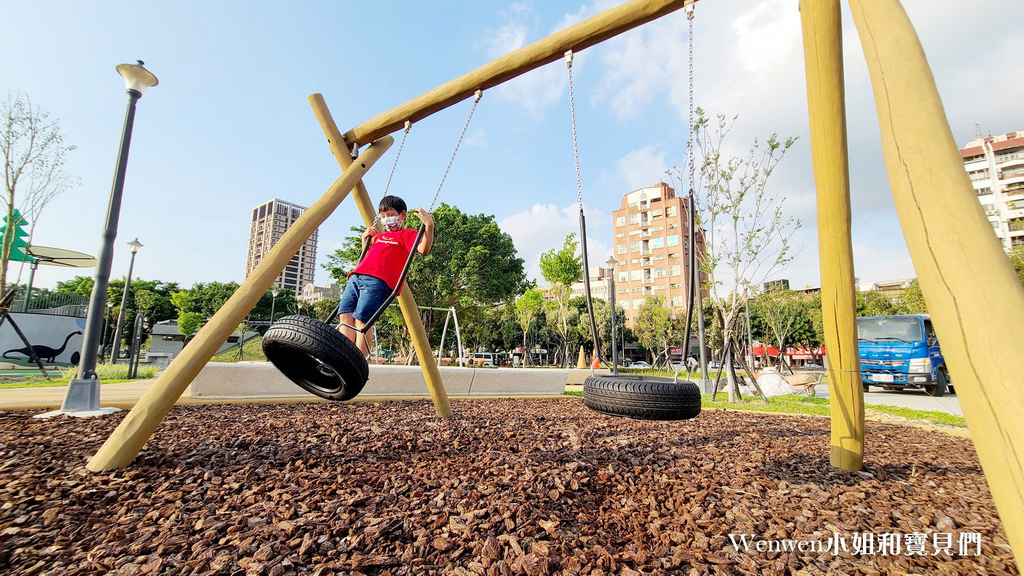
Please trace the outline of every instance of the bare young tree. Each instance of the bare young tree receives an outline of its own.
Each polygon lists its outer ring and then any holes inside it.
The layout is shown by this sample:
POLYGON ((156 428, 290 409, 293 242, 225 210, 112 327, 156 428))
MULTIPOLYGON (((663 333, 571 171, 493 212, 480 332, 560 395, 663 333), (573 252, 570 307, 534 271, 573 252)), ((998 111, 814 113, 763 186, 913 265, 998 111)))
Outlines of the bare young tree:
POLYGON ((63 169, 66 154, 76 148, 65 143, 57 120, 50 120, 48 112, 33 106, 29 97, 20 93, 16 96, 9 94, 2 111, 4 126, 0 141, 0 149, 4 162, 4 211, 10 224, 6 227, 0 248, 0 299, 7 293, 7 276, 13 240, 14 224, 14 212, 16 207, 29 223, 29 241, 34 233, 35 226, 44 207, 58 195, 78 184, 78 178, 67 175, 63 169))
MULTIPOLYGON (((699 258, 699 269, 709 277, 707 287, 721 322, 724 343, 733 342, 738 319, 744 308, 747 293, 740 285, 746 281, 755 287, 792 260, 790 239, 801 223, 783 212, 783 193, 768 189, 769 180, 779 162, 796 141, 795 137, 780 139, 775 132, 764 143, 756 139, 745 157, 731 157, 723 154, 723 144, 737 118, 727 119, 723 114, 712 118, 699 106, 692 139, 698 153, 695 193, 696 225, 704 230, 705 249, 699 258)), ((729 355, 730 365, 726 371, 730 379, 729 398, 733 402, 736 385, 731 364, 734 359, 742 362, 741 354, 729 355)), ((752 366, 746 369, 752 376, 752 366)))

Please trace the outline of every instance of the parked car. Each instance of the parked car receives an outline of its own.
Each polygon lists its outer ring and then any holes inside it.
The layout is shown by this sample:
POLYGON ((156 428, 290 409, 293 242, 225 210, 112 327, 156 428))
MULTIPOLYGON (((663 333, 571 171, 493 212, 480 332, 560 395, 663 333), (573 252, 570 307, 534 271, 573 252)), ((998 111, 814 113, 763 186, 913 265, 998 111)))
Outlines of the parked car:
POLYGON ((645 361, 637 361, 632 363, 628 366, 631 368, 644 369, 648 369, 652 366, 645 361))

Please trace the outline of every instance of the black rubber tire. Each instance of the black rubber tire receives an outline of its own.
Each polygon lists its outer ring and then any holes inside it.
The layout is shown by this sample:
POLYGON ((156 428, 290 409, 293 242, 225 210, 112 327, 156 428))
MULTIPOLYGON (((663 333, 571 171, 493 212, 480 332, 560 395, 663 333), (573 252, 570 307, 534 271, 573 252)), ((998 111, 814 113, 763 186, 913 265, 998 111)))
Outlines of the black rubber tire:
POLYGON ((947 380, 943 370, 939 369, 937 372, 937 380, 935 384, 925 387, 925 391, 929 396, 936 397, 943 397, 947 390, 947 380))
POLYGON ((604 414, 647 420, 682 420, 694 418, 701 412, 701 396, 699 388, 695 383, 688 381, 673 383, 672 379, 646 376, 620 376, 592 376, 587 378, 584 384, 584 403, 588 408, 604 414))
POLYGON ((282 373, 300 387, 317 396, 331 401, 343 401, 352 399, 362 390, 368 378, 369 366, 357 346, 333 327, 318 320, 300 315, 282 317, 274 323, 264 336, 262 343, 264 354, 282 373))

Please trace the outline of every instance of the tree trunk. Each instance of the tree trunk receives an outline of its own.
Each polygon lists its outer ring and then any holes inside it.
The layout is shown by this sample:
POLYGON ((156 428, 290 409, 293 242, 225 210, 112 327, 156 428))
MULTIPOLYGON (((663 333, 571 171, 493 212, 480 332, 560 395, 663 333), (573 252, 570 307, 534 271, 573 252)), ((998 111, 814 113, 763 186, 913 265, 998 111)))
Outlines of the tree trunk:
POLYGON ((768 403, 768 399, 764 394, 756 380, 752 367, 747 364, 746 360, 742 354, 737 355, 742 368, 746 371, 750 379, 751 386, 766 404, 768 403))

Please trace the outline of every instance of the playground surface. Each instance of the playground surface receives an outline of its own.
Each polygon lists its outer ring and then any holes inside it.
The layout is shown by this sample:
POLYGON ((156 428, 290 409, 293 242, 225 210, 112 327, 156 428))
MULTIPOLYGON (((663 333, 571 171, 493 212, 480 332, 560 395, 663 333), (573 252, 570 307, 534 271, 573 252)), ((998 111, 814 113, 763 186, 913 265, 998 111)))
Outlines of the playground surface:
POLYGON ((94 474, 83 467, 122 417, 34 419, 29 411, 0 412, 0 572, 12 574, 51 573, 474 574, 810 574, 827 573, 1016 574, 1012 556, 970 439, 869 421, 864 470, 854 473, 830 467, 828 419, 707 410, 695 419, 675 422, 637 421, 606 416, 587 410, 579 398, 453 400, 455 416, 441 421, 429 401, 369 403, 215 404, 174 407, 135 462, 126 469, 94 474), (781 551, 782 541, 793 541, 798 549, 781 551), (874 552, 864 551, 870 533, 874 552))

